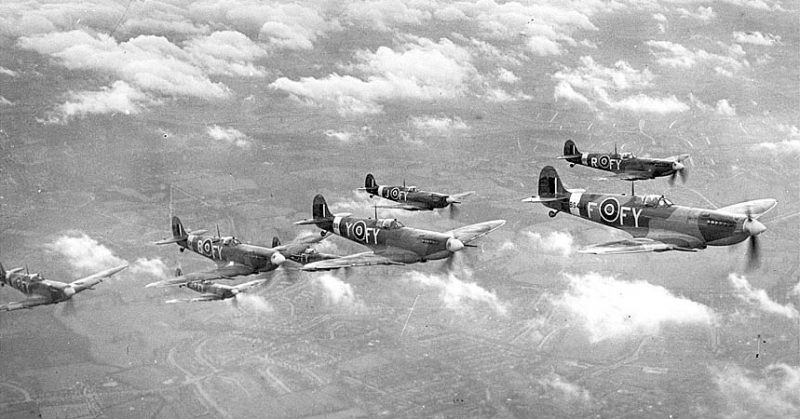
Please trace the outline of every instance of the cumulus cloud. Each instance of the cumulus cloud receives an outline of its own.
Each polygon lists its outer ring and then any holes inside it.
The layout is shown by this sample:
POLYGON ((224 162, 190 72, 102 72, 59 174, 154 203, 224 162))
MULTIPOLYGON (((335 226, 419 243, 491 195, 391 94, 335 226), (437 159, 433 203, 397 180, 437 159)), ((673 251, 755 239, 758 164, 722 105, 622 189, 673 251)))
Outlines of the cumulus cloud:
POLYGON ((372 114, 382 112, 382 103, 393 99, 402 100, 412 99, 426 101, 461 97, 467 92, 470 82, 478 77, 478 73, 471 62, 472 58, 469 51, 444 38, 437 43, 420 37, 414 42, 404 44, 396 50, 382 45, 375 52, 362 50, 356 53, 356 63, 342 67, 346 70, 363 73, 366 79, 335 74, 320 79, 308 77, 296 81, 281 77, 270 85, 274 89, 281 90, 303 101, 315 104, 333 106, 341 115, 372 114))
POLYGON ((151 277, 155 280, 164 280, 170 278, 171 274, 170 270, 162 260, 158 258, 155 259, 139 258, 127 269, 128 273, 138 278, 143 275, 151 277))
POLYGON ((590 56, 585 56, 580 58, 581 66, 574 69, 566 67, 554 74, 553 79, 558 82, 554 90, 554 100, 564 99, 586 105, 594 109, 604 103, 609 109, 628 111, 638 113, 655 113, 662 114, 687 111, 689 107, 674 96, 662 97, 653 97, 640 93, 617 99, 611 96, 611 91, 616 93, 631 90, 644 90, 650 87, 654 78, 653 74, 647 69, 641 71, 637 70, 624 61, 617 61, 612 68, 604 66, 598 63, 590 56))
POLYGON ((753 288, 746 278, 746 277, 731 273, 728 278, 737 293, 737 297, 751 305, 752 305, 763 311, 793 319, 800 317, 797 309, 790 303, 782 305, 771 299, 765 290, 753 288))
POLYGON ((0 96, 0 105, 7 106, 14 106, 14 103, 11 101, 2 96, 0 96))
POLYGON ((11 77, 15 77, 18 76, 18 72, 14 71, 2 66, 0 66, 0 75, 6 75, 11 77))
POLYGON ((555 254, 563 256, 568 256, 574 251, 573 242, 573 238, 571 234, 564 232, 560 232, 556 231, 543 235, 537 232, 527 231, 523 234, 529 238, 536 248, 546 253, 555 254))
POLYGON ((251 147, 251 142, 245 134, 234 128, 230 127, 224 128, 217 125, 212 126, 207 128, 207 134, 212 138, 218 141, 233 145, 240 148, 247 149, 251 147))
POLYGON ((212 82, 203 68, 194 62, 203 61, 203 57, 193 57, 192 54, 172 43, 164 37, 144 35, 119 43, 111 36, 101 33, 91 34, 83 30, 72 31, 42 34, 19 38, 17 44, 20 48, 30 50, 56 58, 61 64, 70 69, 101 71, 119 77, 131 85, 143 91, 155 92, 167 96, 190 96, 208 99, 224 98, 230 95, 229 89, 221 83, 212 82))
POLYGON ((780 42, 781 38, 782 37, 770 34, 764 34, 758 31, 750 32, 742 32, 738 31, 733 33, 733 37, 736 42, 756 45, 765 46, 772 46, 780 42))
POLYGON ((66 257, 68 263, 83 273, 92 273, 124 264, 124 260, 114 255, 111 250, 94 239, 83 233, 78 234, 66 235, 59 237, 51 243, 45 245, 45 248, 66 257))
POLYGON ((508 310, 505 303, 499 300, 495 293, 487 290, 472 282, 466 282, 459 279, 452 273, 445 275, 427 274, 415 271, 407 273, 403 276, 404 280, 439 290, 439 296, 447 308, 458 310, 466 310, 468 307, 467 303, 483 303, 487 305, 500 315, 506 315, 508 310))
POLYGON ((411 117, 410 120, 412 126, 424 136, 449 136, 458 131, 468 130, 469 126, 459 117, 442 117, 424 116, 422 117, 411 117))
POLYGON ((796 154, 800 153, 800 139, 789 139, 778 142, 762 142, 757 144, 752 147, 757 150, 764 150, 769 151, 775 153, 787 153, 796 154))
POLYGON ((686 69, 694 67, 702 62, 714 67, 716 72, 720 74, 733 74, 749 67, 749 63, 744 57, 745 53, 741 47, 735 44, 730 46, 720 43, 718 44, 720 48, 724 49, 725 55, 711 53, 702 49, 690 50, 682 45, 668 41, 655 41, 651 40, 644 43, 651 48, 658 64, 667 67, 679 69, 686 69))
POLYGON ((589 273, 585 275, 565 275, 569 282, 569 288, 561 295, 551 299, 554 305, 566 310, 578 319, 589 333, 589 338, 592 343, 635 334, 651 334, 658 333, 663 324, 691 324, 710 325, 714 320, 714 313, 706 306, 672 294, 665 288, 651 284, 645 281, 622 281, 595 273, 589 273))
POLYGON ((693 18, 705 21, 711 20, 717 16, 711 7, 706 7, 700 6, 694 11, 690 11, 684 8, 679 8, 675 10, 681 17, 686 18, 693 18))
POLYGON ((111 86, 98 91, 85 91, 68 93, 69 98, 65 103, 58 105, 55 109, 48 113, 47 123, 65 123, 76 117, 82 118, 92 114, 98 114, 121 113, 126 115, 139 113, 145 105, 153 102, 145 93, 123 81, 116 81, 111 86))
POLYGON ((800 367, 788 365, 784 363, 774 363, 764 367, 760 372, 752 372, 734 364, 729 364, 722 368, 712 368, 714 379, 719 390, 727 401, 727 407, 731 417, 739 418, 760 417, 770 417, 779 418, 800 417, 800 367))
POLYGON ((715 108, 715 112, 720 115, 727 116, 735 116, 736 112, 735 107, 729 104, 729 103, 726 99, 722 99, 717 102, 715 108))
MULTIPOLYGON (((399 25, 418 25, 431 20, 432 12, 436 10, 435 4, 416 3, 410 2, 409 3, 393 0, 369 0, 362 2, 350 2, 344 7, 343 19, 349 23, 372 28, 381 31, 388 31, 399 25)), ((443 9, 438 15, 451 20, 458 17, 443 9)), ((452 12, 458 9, 451 8, 452 12)))
POLYGON ((551 372, 537 380, 538 384, 550 390, 558 392, 560 398, 567 402, 573 402, 588 403, 591 399, 589 391, 577 384, 575 384, 565 380, 557 374, 551 372))
POLYGON ((517 76, 511 71, 504 68, 497 69, 497 77, 499 81, 509 84, 513 84, 520 80, 518 76, 517 76))
POLYGON ((254 294, 251 292, 243 292, 235 295, 235 301, 231 301, 231 304, 235 304, 247 311, 264 314, 273 313, 274 308, 270 302, 265 297, 254 294))
POLYGON ((335 276, 329 273, 324 273, 314 278, 314 282, 321 287, 324 292, 325 299, 327 303, 332 305, 351 306, 358 304, 361 304, 356 297, 350 284, 344 282, 335 276))
MULTIPOLYGON (((397 203, 381 198, 370 198, 366 193, 353 191, 350 198, 340 199, 329 203, 330 210, 334 213, 351 213, 357 216, 361 215, 374 214, 374 205, 392 205, 397 203)), ((421 211, 411 212, 395 208, 380 208, 379 215, 382 218, 401 218, 406 219, 420 215, 421 211)), ((424 215, 427 217, 431 216, 431 213, 424 215)), ((434 211, 433 214, 438 214, 434 211)))
POLYGON ((243 34, 236 31, 219 31, 206 36, 191 39, 185 43, 185 51, 190 54, 191 60, 205 69, 210 74, 233 76, 262 76, 266 74, 266 70, 260 66, 256 66, 253 62, 268 55, 266 51, 243 34))

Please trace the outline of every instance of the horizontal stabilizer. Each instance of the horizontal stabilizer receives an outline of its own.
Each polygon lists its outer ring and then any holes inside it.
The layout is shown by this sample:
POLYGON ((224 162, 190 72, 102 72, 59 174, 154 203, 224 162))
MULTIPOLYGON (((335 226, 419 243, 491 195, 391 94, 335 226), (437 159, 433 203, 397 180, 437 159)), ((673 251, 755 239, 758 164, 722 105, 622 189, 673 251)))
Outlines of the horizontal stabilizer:
POLYGON ((583 156, 579 154, 574 154, 572 155, 566 155, 558 156, 557 159, 565 159, 580 158, 583 156))
POLYGON ((154 244, 159 245, 163 245, 176 243, 187 240, 188 236, 183 236, 181 237, 174 237, 170 239, 167 239, 155 242, 154 244))
POLYGON ((330 218, 321 218, 317 219, 305 219, 298 221, 294 222, 295 225, 314 225, 328 221, 332 221, 332 219, 330 218))
POLYGON ((522 202, 537 203, 555 202, 560 201, 568 200, 570 196, 552 197, 547 197, 534 196, 527 198, 523 199, 522 202))

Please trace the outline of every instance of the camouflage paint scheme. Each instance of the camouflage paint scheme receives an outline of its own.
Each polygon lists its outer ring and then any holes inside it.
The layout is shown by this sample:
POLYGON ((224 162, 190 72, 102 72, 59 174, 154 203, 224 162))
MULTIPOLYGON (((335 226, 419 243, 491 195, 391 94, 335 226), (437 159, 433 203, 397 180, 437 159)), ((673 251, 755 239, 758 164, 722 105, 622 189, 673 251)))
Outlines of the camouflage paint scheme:
POLYGON ((223 300, 233 298, 240 293, 249 289, 265 283, 267 279, 259 279, 233 286, 216 283, 212 281, 194 281, 181 286, 203 294, 199 297, 187 299, 180 299, 168 300, 167 303, 190 302, 199 302, 223 300))
POLYGON ((567 140, 564 145, 564 155, 558 157, 569 162, 571 167, 577 164, 598 169, 617 174, 620 179, 630 181, 652 179, 658 177, 670 176, 682 171, 685 167, 682 161, 689 157, 688 153, 661 159, 657 158, 639 158, 630 153, 617 153, 615 149, 614 153, 580 153, 572 140, 567 140))
POLYGON ((541 171, 539 179, 539 195, 524 200, 525 202, 540 203, 552 209, 549 216, 553 217, 559 212, 565 212, 588 220, 625 231, 635 239, 607 243, 588 247, 581 251, 587 253, 622 253, 676 250, 693 251, 711 246, 726 246, 741 242, 766 230, 767 228, 756 219, 776 206, 776 199, 764 199, 751 201, 714 210, 687 207, 675 205, 663 196, 657 195, 629 196, 624 195, 587 193, 581 190, 567 190, 553 167, 547 166, 541 171))
POLYGON ((487 234, 505 224, 505 220, 496 220, 467 226, 444 233, 407 227, 395 219, 368 219, 353 217, 349 215, 331 215, 323 195, 316 195, 312 207, 313 218, 296 222, 298 225, 313 224, 324 230, 368 247, 374 251, 346 256, 335 260, 328 260, 307 264, 302 269, 307 271, 328 270, 355 266, 405 264, 448 258, 465 247, 478 238, 487 234))
POLYGON ((402 205, 386 206, 392 208, 399 208, 412 211, 440 209, 450 205, 460 203, 461 199, 474 193, 474 191, 465 192, 457 194, 449 195, 439 193, 423 191, 418 190, 416 186, 396 186, 378 185, 372 174, 366 174, 365 187, 359 189, 368 193, 372 196, 376 196, 400 203, 402 205))
POLYGON ((40 273, 26 274, 21 273, 22 268, 18 268, 7 271, 0 264, 0 285, 7 285, 25 294, 28 298, 22 301, 5 304, 0 307, 0 311, 9 311, 33 307, 38 305, 55 304, 71 299, 74 295, 91 288, 100 283, 105 279, 125 269, 128 265, 123 265, 105 270, 75 281, 67 283, 45 279, 40 273))

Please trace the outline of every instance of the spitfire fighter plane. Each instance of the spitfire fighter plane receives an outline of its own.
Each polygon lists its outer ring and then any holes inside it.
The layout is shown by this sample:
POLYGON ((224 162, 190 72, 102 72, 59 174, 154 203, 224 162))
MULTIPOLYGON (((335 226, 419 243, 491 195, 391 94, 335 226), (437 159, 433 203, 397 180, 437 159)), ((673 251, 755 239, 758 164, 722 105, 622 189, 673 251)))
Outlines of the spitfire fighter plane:
POLYGON ((39 305, 54 304, 69 300, 76 294, 89 289, 127 267, 127 265, 123 265, 102 271, 75 281, 67 283, 45 279, 40 273, 29 274, 21 272, 23 268, 15 268, 6 272, 0 264, 0 286, 8 285, 29 296, 23 301, 8 303, 0 306, 0 311, 9 311, 34 307, 39 305))
POLYGON ((685 154, 664 158, 639 158, 628 152, 618 153, 615 147, 614 153, 580 153, 573 140, 567 140, 564 145, 563 155, 557 158, 564 159, 570 163, 571 168, 577 164, 615 173, 619 179, 631 181, 653 179, 657 177, 669 176, 670 184, 674 184, 675 176, 680 174, 682 181, 686 180, 686 171, 685 166, 682 162, 690 156, 685 154))
POLYGON ((627 232, 634 238, 591 246, 583 249, 582 253, 611 254, 643 252, 682 251, 695 251, 711 246, 723 246, 732 245, 750 238, 749 265, 757 263, 758 253, 757 236, 767 229, 758 219, 778 203, 773 199, 763 199, 745 202, 717 209, 692 208, 675 205, 662 195, 632 195, 594 194, 579 190, 567 189, 552 166, 546 166, 540 173, 538 195, 522 200, 526 202, 540 203, 551 209, 549 216, 554 218, 558 212, 563 212, 627 232))
POLYGON ((172 224, 173 238, 155 242, 159 245, 177 243, 181 252, 187 249, 193 252, 210 259, 217 263, 217 268, 211 271, 187 274, 179 277, 150 283, 145 287, 159 287, 183 285, 191 282, 221 279, 227 279, 275 270, 288 259, 297 259, 297 260, 318 258, 323 259, 334 257, 333 255, 317 254, 312 255, 308 253, 309 247, 324 238, 314 235, 283 246, 278 240, 277 245, 270 248, 243 243, 234 237, 210 237, 205 235, 206 230, 187 232, 178 217, 172 217, 172 224))
POLYGON ((335 259, 319 261, 305 265, 300 269, 308 271, 320 271, 359 266, 378 265, 400 265, 449 258, 466 247, 475 247, 472 242, 505 224, 505 220, 488 221, 463 227, 443 233, 407 227, 395 219, 366 219, 353 217, 348 214, 331 215, 323 195, 316 195, 313 201, 312 210, 313 218, 295 222, 299 225, 315 225, 322 229, 373 249, 367 252, 359 253, 335 259))
POLYGON ((428 210, 443 208, 450 206, 451 210, 454 208, 453 204, 459 204, 464 197, 475 193, 472 191, 449 195, 433 192, 421 191, 415 186, 394 186, 378 185, 372 173, 366 175, 365 183, 365 187, 358 189, 368 193, 372 196, 377 196, 400 203, 398 205, 386 206, 388 208, 398 208, 411 211, 428 210))
POLYGON ((212 281, 195 281, 187 283, 182 286, 203 294, 199 297, 184 299, 174 299, 166 301, 168 303, 191 302, 201 302, 223 300, 233 298, 242 292, 265 283, 268 279, 259 279, 236 285, 228 285, 216 283, 212 281))

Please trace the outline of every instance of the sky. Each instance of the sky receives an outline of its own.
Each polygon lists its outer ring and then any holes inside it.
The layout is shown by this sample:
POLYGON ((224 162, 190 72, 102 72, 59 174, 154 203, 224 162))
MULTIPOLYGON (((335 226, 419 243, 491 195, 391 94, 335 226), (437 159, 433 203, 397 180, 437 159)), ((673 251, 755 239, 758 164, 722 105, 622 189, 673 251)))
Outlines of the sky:
MULTIPOLYGON (((422 266, 394 272, 313 275, 303 281, 320 301, 314 310, 360 316, 397 299, 418 301, 449 330, 514 342, 516 348, 554 367, 525 376, 525 385, 542 389, 548 399, 519 402, 529 409, 554 402, 557 415, 627 411, 620 399, 603 400, 603 384, 572 371, 575 362, 613 363, 614 355, 645 336, 664 352, 715 334, 715 343, 698 350, 700 376, 669 376, 672 381, 688 380, 702 397, 663 401, 666 406, 693 405, 688 415, 787 417, 800 414, 798 232, 800 129, 800 10, 796 2, 760 0, 687 1, 439 1, 435 0, 299 1, 214 0, 204 1, 9 1, 0 3, 0 249, 4 266, 30 265, 38 271, 76 277, 127 261, 132 266, 106 288, 123 287, 131 305, 146 306, 171 317, 170 329, 179 330, 188 312, 160 304, 170 296, 141 288, 182 264, 184 270, 207 270, 209 263, 149 245, 167 233, 168 208, 175 208, 191 228, 220 228, 254 242, 268 243, 274 233, 288 240, 299 232, 290 222, 307 216, 313 195, 323 192, 334 210, 371 216, 373 199, 355 191, 369 171, 382 183, 413 183, 426 190, 475 191, 457 214, 385 212, 409 225, 438 231, 499 217, 508 220, 456 274, 422 266), (664 193, 681 205, 715 208, 757 198, 776 198, 779 206, 762 220, 769 229, 761 238, 762 267, 754 271, 743 270, 744 245, 687 254, 596 257, 576 253, 582 247, 625 236, 566 215, 548 218, 545 210, 518 202, 533 193, 539 169, 552 164, 569 186, 616 193, 627 192, 629 186, 555 159, 568 137, 583 151, 609 152, 615 146, 643 157, 690 153, 687 182, 670 187, 664 179, 637 183, 637 192, 664 193), (773 357, 755 362, 745 356, 764 328, 772 343, 773 357), (375 287, 372 276, 387 276, 394 289, 375 287)), ((255 314, 276 317, 282 310, 266 291, 242 303, 255 314)), ((51 308, 36 322, 55 321, 96 343, 98 336, 51 308)), ((328 239, 321 250, 346 254, 364 250, 343 240, 328 239)), ((4 289, 0 302, 20 297, 4 289)))

